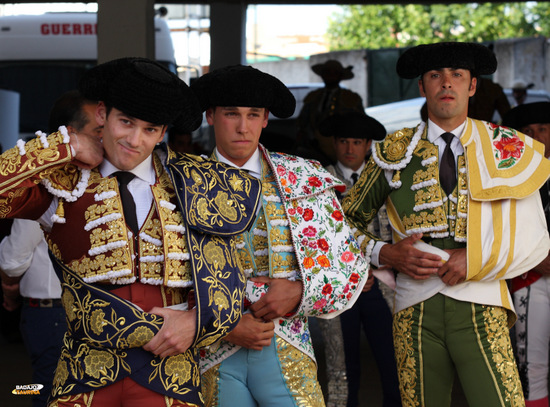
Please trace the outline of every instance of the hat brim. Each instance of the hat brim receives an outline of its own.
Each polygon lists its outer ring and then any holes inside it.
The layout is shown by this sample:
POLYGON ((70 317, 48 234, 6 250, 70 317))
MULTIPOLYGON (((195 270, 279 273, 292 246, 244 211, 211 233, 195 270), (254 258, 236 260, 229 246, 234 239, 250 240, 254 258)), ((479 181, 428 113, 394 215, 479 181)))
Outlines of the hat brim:
POLYGON ((459 42, 441 42, 443 43, 426 44, 420 45, 409 49, 402 54, 398 60, 396 66, 397 73, 401 78, 408 79, 413 79, 421 76, 428 71, 446 68, 465 69, 469 70, 473 76, 486 75, 494 73, 497 67, 497 61, 493 52, 488 48, 480 44, 459 42))
POLYGON ((279 118, 287 118, 293 115, 296 105, 295 97, 286 86, 276 77, 249 66, 236 65, 218 69, 204 75, 194 81, 191 87, 199 99, 202 111, 212 107, 222 106, 249 107, 266 108, 275 116, 279 118))
POLYGON ((102 101, 107 105, 115 108, 135 118, 156 124, 165 125, 173 124, 178 127, 191 131, 196 129, 202 121, 202 115, 197 98, 187 85, 173 73, 157 62, 144 58, 121 58, 97 66, 86 72, 79 84, 79 88, 84 97, 93 100, 102 101))

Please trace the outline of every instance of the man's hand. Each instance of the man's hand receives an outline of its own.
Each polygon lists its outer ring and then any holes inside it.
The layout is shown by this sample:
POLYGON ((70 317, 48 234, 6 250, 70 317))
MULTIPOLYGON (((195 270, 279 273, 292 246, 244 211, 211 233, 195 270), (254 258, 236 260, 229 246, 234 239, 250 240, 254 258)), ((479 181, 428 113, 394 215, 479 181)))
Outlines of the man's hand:
POLYGON ((303 286, 301 281, 292 281, 282 278, 255 277, 250 280, 257 283, 264 283, 269 285, 267 293, 255 303, 251 305, 249 309, 256 318, 260 318, 266 321, 286 315, 295 311, 301 301, 303 286))
POLYGON ((548 255, 544 260, 535 267, 534 266, 533 270, 543 275, 549 275, 550 273, 550 255, 548 255))
POLYGON ((453 286, 466 280, 467 274, 467 252, 465 248, 461 249, 444 250, 450 254, 449 260, 439 269, 438 274, 443 282, 449 286, 453 286))
POLYGON ((246 313, 234 329, 224 339, 236 345, 255 350, 262 350, 262 347, 269 346, 274 335, 274 323, 271 321, 265 321, 259 318, 255 318, 252 314, 246 313))
POLYGON ((188 311, 175 310, 158 307, 154 307, 150 313, 164 317, 164 323, 159 332, 142 348, 163 358, 169 356, 173 356, 185 352, 191 345, 195 337, 196 329, 196 309, 192 309, 188 311))
POLYGON ((382 247, 380 251, 380 263, 384 265, 390 266, 395 270, 408 275, 414 279, 419 280, 424 280, 437 273, 439 269, 443 264, 442 258, 434 254, 424 252, 413 247, 414 243, 422 238, 422 234, 415 234, 393 244, 387 244, 382 247))
POLYGON ((90 169, 97 167, 103 160, 104 152, 102 141, 99 137, 90 135, 71 133, 70 136, 70 145, 74 151, 73 162, 76 165, 81 168, 90 169))
POLYGON ((374 284, 374 275, 373 275, 371 270, 369 270, 369 276, 364 286, 363 287, 362 292, 366 292, 370 291, 374 284))
POLYGON ((2 279, 3 302, 3 306, 8 312, 14 311, 20 307, 21 303, 21 299, 19 289, 19 282, 7 282, 2 279))

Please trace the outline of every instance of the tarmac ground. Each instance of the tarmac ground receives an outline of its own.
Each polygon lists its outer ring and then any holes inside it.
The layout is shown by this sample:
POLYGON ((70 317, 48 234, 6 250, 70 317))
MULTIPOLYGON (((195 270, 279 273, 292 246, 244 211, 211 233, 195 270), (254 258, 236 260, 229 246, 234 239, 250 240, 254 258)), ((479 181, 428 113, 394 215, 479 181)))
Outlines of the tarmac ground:
MULTIPOLYGON (((32 384, 30 361, 23 344, 17 335, 12 335, 8 338, 0 336, 0 407, 31 407, 31 396, 15 395, 11 393, 17 385, 32 384)), ((380 382, 374 360, 366 339, 363 334, 362 341, 362 351, 360 356, 362 361, 362 381, 363 385, 360 390, 360 407, 382 407, 382 396, 380 382)), ((319 329, 314 318, 310 318, 311 327, 315 350, 319 368, 318 376, 322 387, 326 389, 326 382, 324 349, 319 329)), ((464 407, 468 406, 458 384, 452 395, 452 407, 464 407)))

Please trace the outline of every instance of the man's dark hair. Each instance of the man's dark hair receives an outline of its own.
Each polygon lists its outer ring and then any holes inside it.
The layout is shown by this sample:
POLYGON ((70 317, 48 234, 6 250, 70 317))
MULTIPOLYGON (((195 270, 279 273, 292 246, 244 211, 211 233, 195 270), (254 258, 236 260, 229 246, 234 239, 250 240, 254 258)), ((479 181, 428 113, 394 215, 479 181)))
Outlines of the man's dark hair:
POLYGON ((168 141, 173 143, 177 135, 191 135, 191 132, 176 128, 176 127, 173 126, 168 129, 168 141))
POLYGON ((71 90, 60 96, 55 102, 49 116, 48 133, 56 132, 61 125, 70 125, 79 131, 87 125, 89 121, 87 116, 82 108, 86 104, 96 103, 83 97, 78 90, 71 90))

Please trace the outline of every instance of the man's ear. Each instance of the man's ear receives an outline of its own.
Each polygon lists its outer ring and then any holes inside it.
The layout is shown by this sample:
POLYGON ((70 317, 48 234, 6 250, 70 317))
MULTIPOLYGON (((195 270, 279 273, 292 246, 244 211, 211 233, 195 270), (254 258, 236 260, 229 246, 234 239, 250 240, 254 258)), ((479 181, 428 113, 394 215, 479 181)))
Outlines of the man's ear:
POLYGON ((264 110, 264 120, 262 126, 262 128, 264 128, 266 127, 268 123, 269 111, 266 107, 264 110))
POLYGON ((420 95, 423 97, 425 97, 425 93, 424 91, 422 78, 418 80, 418 84, 420 95))
POLYGON ((477 89, 477 77, 473 77, 471 80, 469 91, 469 96, 472 97, 475 93, 477 89))
POLYGON ((157 144, 162 142, 164 140, 165 134, 167 130, 168 126, 166 125, 165 124, 162 128, 161 132, 161 136, 160 136, 158 141, 157 144))
POLYGON ((209 125, 213 125, 213 119, 214 113, 215 113, 213 108, 210 108, 206 110, 205 115, 207 122, 209 125))
POLYGON ((101 101, 97 104, 95 116, 97 124, 100 126, 104 126, 105 124, 106 119, 107 111, 106 107, 103 101, 101 101))

